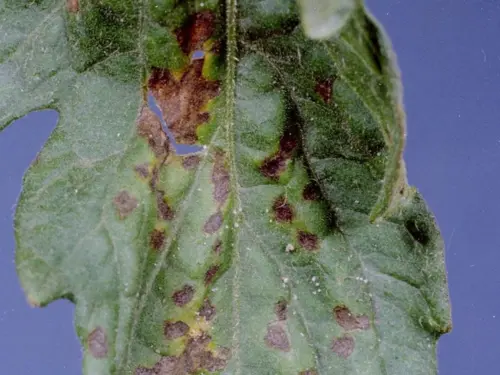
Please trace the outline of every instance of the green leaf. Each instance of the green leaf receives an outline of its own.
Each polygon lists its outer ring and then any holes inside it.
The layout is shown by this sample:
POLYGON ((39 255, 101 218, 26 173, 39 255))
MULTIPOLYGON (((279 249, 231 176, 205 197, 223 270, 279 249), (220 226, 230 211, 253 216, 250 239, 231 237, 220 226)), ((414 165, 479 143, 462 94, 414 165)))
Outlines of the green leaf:
POLYGON ((313 39, 327 39, 337 34, 342 28, 349 18, 351 14, 359 4, 359 0, 298 0, 301 12, 302 25, 307 36, 313 39))
POLYGON ((294 0, 215 1, 125 0, 45 0, 33 1, 8 0, 0 3, 1 128, 34 109, 55 108, 60 114, 59 124, 25 176, 15 218, 17 270, 30 304, 41 307, 60 297, 75 302, 75 327, 84 349, 84 374, 300 374, 431 374, 436 372, 436 339, 451 328, 442 241, 432 216, 417 191, 407 185, 401 157, 405 134, 399 74, 387 37, 360 3, 352 10, 337 39, 316 42, 307 38, 300 27, 299 10, 294 0), (178 143, 203 146, 200 151, 185 156, 174 149, 163 125, 164 120, 178 143), (162 112, 161 120, 147 102, 150 94, 162 112))

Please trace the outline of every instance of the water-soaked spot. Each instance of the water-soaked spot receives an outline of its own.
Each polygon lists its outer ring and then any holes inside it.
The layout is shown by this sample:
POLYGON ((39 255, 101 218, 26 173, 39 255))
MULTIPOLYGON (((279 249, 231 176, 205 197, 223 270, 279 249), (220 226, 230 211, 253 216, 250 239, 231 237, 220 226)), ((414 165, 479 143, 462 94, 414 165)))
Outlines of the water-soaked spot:
POLYGON ((162 250, 164 244, 165 238, 165 231, 163 230, 155 229, 151 232, 150 237, 150 247, 155 250, 158 251, 162 250))
POLYGON ((225 160, 223 152, 217 152, 215 156, 215 160, 211 179, 214 186, 213 196, 216 202, 223 204, 226 200, 229 194, 230 176, 225 164, 225 160))
POLYGON ((98 359, 103 358, 107 356, 108 350, 107 338, 103 328, 98 326, 87 336, 87 342, 89 350, 93 357, 98 359))
POLYGON ((408 218, 404 223, 405 228, 406 228, 415 241, 420 243, 425 246, 429 243, 430 239, 429 229, 429 225, 424 219, 420 219, 416 214, 415 216, 408 218))
POLYGON ((174 322, 165 322, 164 327, 164 332, 166 339, 171 340, 181 337, 187 334, 189 330, 189 326, 185 323, 181 321, 178 321, 174 322))
POLYGON ((316 182, 309 182, 304 188, 302 194, 304 200, 309 201, 315 201, 320 199, 321 197, 321 192, 319 187, 316 182))
POLYGON ((272 209, 274 213, 276 221, 281 222, 291 222, 294 217, 294 211, 291 205, 287 201, 287 199, 283 196, 279 196, 275 201, 273 205, 272 209))
POLYGON ((138 205, 137 199, 124 190, 122 190, 117 194, 113 200, 113 202, 120 218, 122 219, 126 217, 136 209, 138 205))
POLYGON ((287 160, 291 158, 295 149, 299 142, 299 137, 298 133, 294 127, 290 129, 289 125, 287 130, 285 130, 284 134, 280 140, 279 149, 277 153, 265 159, 262 164, 260 168, 260 172, 265 176, 272 179, 277 179, 281 173, 285 171, 287 164, 287 160))
POLYGON ((370 323, 369 318, 365 315, 356 315, 352 314, 348 308, 344 306, 336 306, 333 311, 335 319, 340 326, 346 330, 357 330, 355 329, 365 330, 370 327, 370 323))
POLYGON ((353 337, 347 334, 344 334, 343 336, 339 338, 335 338, 332 343, 332 351, 345 359, 347 358, 353 353, 355 345, 355 342, 353 337))
POLYGON ((313 369, 307 369, 309 370, 302 371, 298 374, 301 375, 318 375, 317 371, 313 369))
POLYGON ((168 138, 162 128, 161 122, 153 111, 148 106, 144 105, 141 110, 141 112, 137 121, 138 131, 138 135, 146 139, 154 153, 158 158, 163 160, 168 154, 169 150, 169 145, 168 138))
POLYGON ((288 308, 287 301, 283 299, 280 299, 275 305, 275 313, 279 321, 285 321, 287 318, 287 312, 288 308))
POLYGON ((174 216, 174 211, 173 211, 165 200, 164 196, 164 192, 160 190, 159 189, 156 193, 156 200, 158 213, 158 217, 163 220, 172 220, 174 216))
POLYGON ((219 95, 219 81, 210 81, 204 78, 202 74, 204 59, 191 61, 192 62, 179 80, 174 77, 168 70, 156 68, 153 69, 149 82, 149 87, 156 100, 157 105, 161 108, 165 121, 177 143, 192 145, 197 142, 197 138, 196 131, 199 125, 206 123, 209 118, 209 114, 202 109, 208 101, 219 95))
POLYGON ((181 28, 177 29, 176 32, 177 39, 184 53, 188 54, 188 53, 202 50, 203 43, 210 38, 215 30, 215 25, 216 17, 211 11, 204 11, 191 15, 181 28))
POLYGON ((212 234, 219 230, 222 225, 223 220, 223 216, 220 210, 209 217, 204 225, 204 232, 208 234, 212 234))
POLYGON ((149 165, 147 163, 143 163, 143 164, 136 165, 134 168, 134 170, 140 177, 145 178, 149 177, 149 173, 150 173, 149 169, 149 165))
POLYGON ((301 246, 305 249, 309 251, 313 251, 318 250, 319 246, 318 239, 317 235, 304 231, 299 231, 298 234, 298 241, 301 246))
POLYGON ((207 271, 205 275, 204 280, 205 285, 207 285, 211 284, 214 280, 219 270, 220 266, 218 265, 212 265, 207 271))
POLYGON ((75 13, 79 11, 79 0, 67 0, 66 5, 67 5, 67 9, 69 13, 75 13))
POLYGON ((272 322, 268 324, 267 329, 267 333, 265 337, 265 341, 269 347, 282 351, 287 352, 290 350, 290 343, 283 322, 277 321, 279 322, 272 322))
POLYGON ((189 170, 195 169, 199 164, 201 160, 201 158, 197 155, 191 155, 183 158, 182 164, 184 169, 189 170))
POLYGON ((322 80, 317 81, 316 85, 315 86, 315 92, 320 95, 324 102, 328 104, 331 102, 332 93, 333 85, 335 78, 333 77, 329 77, 329 78, 322 80))
POLYGON ((216 309, 214 305, 212 305, 210 300, 208 298, 204 300, 203 304, 198 312, 200 316, 204 317, 206 321, 210 321, 214 318, 216 313, 216 309))
POLYGON ((217 239, 214 244, 213 246, 213 250, 216 255, 220 255, 221 254, 223 249, 222 246, 222 241, 219 239, 217 239))
POLYGON ((172 298, 174 302, 176 305, 181 307, 185 305, 191 301, 194 295, 195 291, 193 287, 189 285, 186 284, 179 290, 173 293, 172 298))

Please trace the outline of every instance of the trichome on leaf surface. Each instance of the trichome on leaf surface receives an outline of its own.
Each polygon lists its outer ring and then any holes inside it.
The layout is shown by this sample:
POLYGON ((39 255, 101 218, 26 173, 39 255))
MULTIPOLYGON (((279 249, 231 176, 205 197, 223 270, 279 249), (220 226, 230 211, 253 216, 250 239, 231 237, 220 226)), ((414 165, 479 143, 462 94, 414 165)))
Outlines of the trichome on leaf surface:
POLYGON ((436 341, 451 325, 442 241, 432 216, 418 192, 407 185, 402 157, 405 129, 398 69, 388 39, 360 0, 330 1, 260 0, 66 0, 6 0, 0 6, 2 92, 0 129, 32 110, 54 108, 60 115, 57 127, 25 175, 15 219, 17 271, 28 300, 33 306, 43 306, 60 297, 75 302, 75 327, 84 349, 83 374, 182 375, 186 374, 293 375, 357 374, 428 375, 436 372, 436 341), (185 155, 173 147, 162 120, 177 143, 199 147, 199 151, 185 155), (151 95, 161 111, 161 120, 147 104, 151 95))

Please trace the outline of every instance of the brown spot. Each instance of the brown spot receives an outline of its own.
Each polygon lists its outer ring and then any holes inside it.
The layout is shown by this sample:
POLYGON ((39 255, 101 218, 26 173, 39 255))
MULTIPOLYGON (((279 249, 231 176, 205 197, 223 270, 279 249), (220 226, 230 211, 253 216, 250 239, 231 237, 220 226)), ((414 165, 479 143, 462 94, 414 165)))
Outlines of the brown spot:
POLYGON ((136 209, 138 205, 137 199, 124 190, 121 190, 115 197, 113 201, 118 213, 119 217, 122 219, 126 217, 136 209))
POLYGON ((216 308, 211 303, 209 299, 205 299, 202 306, 199 311, 199 315, 205 318, 206 322, 212 320, 215 316, 216 312, 216 308))
POLYGON ((283 321, 285 321, 287 318, 287 310, 288 308, 286 300, 282 299, 275 304, 275 312, 278 320, 283 321))
POLYGON ((287 164, 287 160, 291 158, 294 150, 298 144, 298 133, 293 127, 293 130, 287 129, 284 134, 280 140, 279 148, 278 152, 274 155, 264 160, 264 161, 260 168, 261 173, 265 176, 272 179, 277 179, 282 172, 286 169, 287 164))
POLYGON ((321 192, 319 187, 315 182, 311 182, 304 187, 302 195, 305 200, 310 201, 314 201, 320 199, 321 195, 321 192))
POLYGON ((149 167, 147 163, 143 163, 145 164, 136 165, 134 169, 137 174, 142 177, 145 178, 149 177, 149 167))
POLYGON ((164 244, 165 238, 165 234, 164 230, 154 229, 150 235, 150 247, 155 250, 158 251, 162 250, 164 244))
POLYGON ((307 369, 309 370, 302 371, 298 374, 301 375, 316 375, 318 374, 316 370, 312 369, 307 369))
POLYGON ((213 247, 213 251, 214 251, 216 255, 220 255, 223 249, 222 246, 222 241, 219 239, 217 239, 214 244, 213 247))
POLYGON ((88 335, 87 340, 89 350, 93 357, 98 359, 106 357, 108 351, 107 338, 103 328, 98 326, 88 335))
POLYGON ((225 160, 223 152, 217 152, 215 156, 215 161, 212 173, 212 183, 214 184, 214 188, 213 195, 216 202, 223 204, 226 200, 229 194, 230 177, 227 169, 225 165, 225 160))
POLYGON ((184 351, 181 355, 176 357, 172 356, 166 356, 161 358, 152 369, 148 369, 141 367, 136 370, 136 375, 185 375, 197 373, 204 370, 211 372, 221 371, 226 367, 231 355, 230 351, 225 348, 219 348, 215 353, 207 347, 211 341, 211 337, 205 334, 195 337, 191 337, 187 342, 184 351))
POLYGON ((183 288, 173 293, 172 298, 174 302, 176 305, 181 307, 185 305, 191 301, 194 295, 195 291, 193 287, 189 285, 185 284, 183 288))
POLYGON ((165 200, 164 196, 164 192, 160 190, 159 189, 156 193, 156 197, 158 213, 159 218, 163 220, 172 220, 174 216, 174 212, 173 211, 165 200))
POLYGON ((145 138, 156 156, 160 159, 164 159, 168 155, 169 149, 169 143, 168 138, 164 131, 163 131, 161 123, 156 114, 148 107, 144 105, 141 110, 138 120, 138 135, 145 138))
POLYGON ((275 201, 272 208, 275 215, 275 219, 280 222, 290 222, 294 219, 294 214, 292 206, 289 204, 284 196, 279 196, 275 201))
POLYGON ((214 279, 220 267, 219 265, 212 265, 207 271, 205 275, 204 281, 206 286, 213 282, 214 279))
POLYGON ((197 140, 196 130, 200 124, 207 123, 208 117, 202 109, 208 101, 216 97, 219 93, 219 82, 206 80, 202 74, 204 59, 193 60, 179 81, 167 70, 158 68, 154 68, 151 76, 149 80, 149 86, 155 98, 158 105, 161 109, 170 130, 178 143, 187 144, 195 144, 197 140))
POLYGON ((318 249, 318 239, 316 235, 305 231, 299 231, 298 234, 298 241, 301 246, 305 249, 309 251, 314 251, 318 249))
POLYGON ((191 15, 181 29, 176 30, 177 39, 184 53, 188 54, 193 51, 202 49, 203 43, 209 39, 215 30, 215 15, 209 11, 204 11, 191 15))
POLYGON ((181 321, 177 321, 175 322, 165 322, 164 327, 164 332, 166 339, 171 340, 181 337, 185 335, 186 335, 189 330, 189 326, 185 323, 181 321))
POLYGON ((290 351, 290 344, 283 322, 270 322, 267 327, 267 333, 265 339, 267 345, 273 348, 286 352, 290 351))
POLYGON ((69 13, 75 13, 79 11, 79 0, 67 0, 66 5, 67 5, 67 9, 69 13))
POLYGON ((354 338, 350 335, 344 334, 343 336, 339 338, 335 338, 332 343, 332 351, 345 359, 347 358, 353 353, 355 344, 354 338))
POLYGON ((207 220, 204 226, 204 232, 208 234, 212 234, 216 232, 222 225, 223 220, 223 216, 221 212, 219 211, 210 216, 207 220))
POLYGON ((346 330, 354 330, 358 329, 363 330, 367 330, 370 326, 369 318, 365 315, 357 315, 352 314, 348 308, 344 306, 338 306, 334 308, 334 313, 335 319, 340 326, 346 330))
POLYGON ((191 155, 183 158, 182 164, 184 168, 184 169, 189 170, 196 168, 201 160, 201 158, 197 155, 191 155))
POLYGON ((324 80, 321 80, 317 82, 315 88, 315 92, 320 95, 325 103, 329 104, 331 101, 332 92, 332 88, 334 80, 335 79, 331 77, 324 80))

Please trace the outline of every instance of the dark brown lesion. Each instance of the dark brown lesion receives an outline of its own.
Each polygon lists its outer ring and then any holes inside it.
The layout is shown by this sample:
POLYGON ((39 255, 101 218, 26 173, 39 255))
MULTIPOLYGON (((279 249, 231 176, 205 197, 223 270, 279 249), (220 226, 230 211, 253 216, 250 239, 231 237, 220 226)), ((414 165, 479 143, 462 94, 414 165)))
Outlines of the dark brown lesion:
POLYGON ((305 231, 300 230, 302 231, 298 231, 297 237, 298 241, 302 248, 309 251, 315 251, 319 249, 319 241, 318 236, 312 233, 305 231))
POLYGON ((283 135, 280 140, 278 152, 264 160, 260 168, 260 172, 265 176, 274 180, 278 179, 281 174, 286 170, 288 160, 291 159, 295 150, 299 144, 299 133, 296 124, 289 123, 286 127, 283 135))
POLYGON ((282 299, 280 299, 275 305, 275 313, 279 321, 285 321, 287 318, 288 305, 286 300, 282 299))
POLYGON ((189 327, 185 322, 181 321, 171 322, 168 321, 164 323, 164 334, 166 339, 169 340, 173 340, 180 337, 184 336, 188 333, 189 329, 189 327))
POLYGON ((174 216, 174 212, 168 203, 165 199, 165 193, 161 190, 157 190, 156 193, 156 200, 158 213, 158 217, 163 220, 172 220, 174 216))
MULTIPOLYGON (((206 79, 203 75, 203 68, 205 61, 205 57, 198 59, 192 60, 178 80, 168 69, 160 68, 153 68, 148 83, 148 87, 154 96, 158 105, 162 111, 165 121, 177 142, 183 144, 195 144, 197 140, 196 130, 200 125, 209 121, 210 114, 203 109, 209 101, 219 95, 220 82, 206 79)), ((187 54, 202 49, 203 45, 212 35, 215 29, 215 16, 212 12, 204 11, 190 16, 182 28, 176 31, 177 38, 182 50, 187 54)))
POLYGON ((214 198, 217 203, 222 204, 225 202, 229 194, 230 180, 230 176, 226 165, 225 154, 219 151, 215 155, 215 160, 211 179, 214 186, 213 195, 214 198))
POLYGON ((149 145, 157 158, 161 160, 165 159, 169 152, 169 143, 168 138, 162 128, 161 122, 153 111, 148 106, 144 105, 141 110, 137 123, 137 127, 138 135, 146 139, 149 145))
POLYGON ((212 234, 216 232, 221 228, 223 221, 223 216, 222 212, 218 211, 210 216, 205 223, 203 228, 204 232, 208 234, 212 234))
POLYGON ((312 181, 306 185, 303 190, 302 195, 304 200, 309 201, 315 201, 320 199, 321 197, 321 191, 319 186, 316 182, 312 181))
POLYGON ((284 322, 276 321, 277 322, 272 322, 268 324, 265 339, 266 344, 270 347, 284 352, 288 352, 291 348, 289 339, 286 331, 284 322))
POLYGON ((345 334, 343 336, 336 338, 332 341, 332 345, 331 347, 332 351, 341 357, 346 359, 354 352, 355 343, 354 339, 351 335, 345 334))
POLYGON ((220 266, 218 265, 212 265, 207 271, 204 278, 204 282, 206 286, 212 283, 215 279, 220 268, 220 266))
POLYGON ((349 331, 354 330, 367 330, 370 326, 370 322, 368 316, 364 315, 355 315, 345 306, 340 305, 335 307, 333 311, 334 316, 337 323, 344 329, 349 331))
POLYGON ((163 230, 155 229, 151 232, 150 237, 150 247, 156 251, 158 251, 162 250, 165 240, 165 231, 163 230))
POLYGON ((289 223, 293 221, 294 215, 294 210, 292 206, 283 195, 277 198, 273 204, 272 208, 276 221, 281 222, 287 222, 289 223))
POLYGON ((336 77, 328 77, 328 78, 320 80, 318 80, 315 86, 315 92, 320 95, 320 96, 323 100, 325 103, 330 104, 332 99, 332 95, 334 80, 335 82, 336 77))
POLYGON ((204 317, 207 322, 212 320, 215 317, 216 313, 216 309, 215 307, 208 298, 206 298, 203 303, 199 311, 198 312, 199 316, 204 317))
POLYGON ((186 284, 179 290, 173 293, 172 298, 173 302, 178 306, 181 307, 187 304, 192 300, 193 296, 194 296, 195 290, 192 286, 186 284))
POLYGON ((182 164, 184 169, 189 170, 191 170, 197 167, 199 164, 201 160, 201 158, 197 155, 191 155, 183 158, 182 164))

